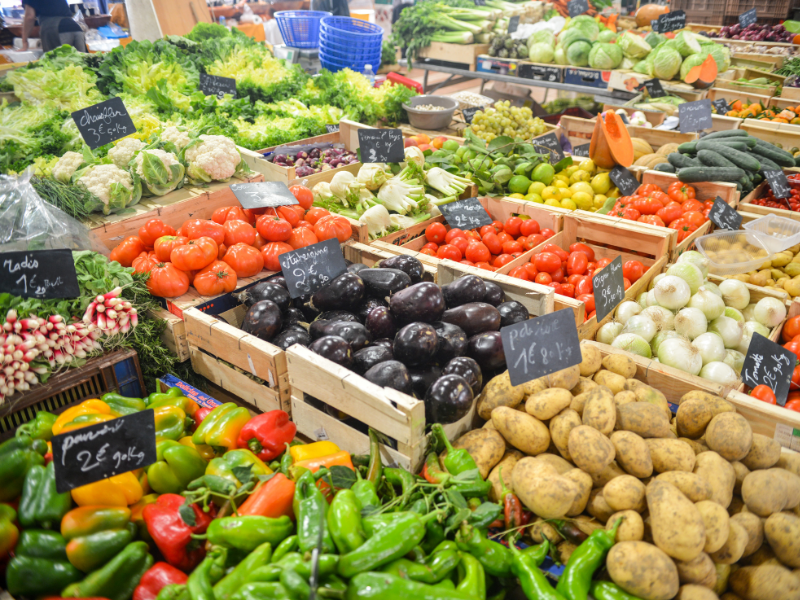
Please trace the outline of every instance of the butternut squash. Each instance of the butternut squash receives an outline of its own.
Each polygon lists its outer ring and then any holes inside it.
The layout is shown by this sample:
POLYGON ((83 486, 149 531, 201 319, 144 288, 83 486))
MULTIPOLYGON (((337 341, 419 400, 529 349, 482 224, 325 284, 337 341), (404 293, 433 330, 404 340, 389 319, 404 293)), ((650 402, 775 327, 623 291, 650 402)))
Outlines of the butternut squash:
POLYGON ((645 4, 636 11, 635 18, 638 27, 650 26, 652 20, 657 20, 660 15, 667 13, 669 9, 666 5, 650 4, 645 4))
POLYGON ((634 160, 634 150, 632 141, 625 125, 619 116, 613 111, 609 110, 598 115, 591 141, 589 155, 598 167, 605 169, 611 169, 617 165, 628 167, 632 165, 634 160))

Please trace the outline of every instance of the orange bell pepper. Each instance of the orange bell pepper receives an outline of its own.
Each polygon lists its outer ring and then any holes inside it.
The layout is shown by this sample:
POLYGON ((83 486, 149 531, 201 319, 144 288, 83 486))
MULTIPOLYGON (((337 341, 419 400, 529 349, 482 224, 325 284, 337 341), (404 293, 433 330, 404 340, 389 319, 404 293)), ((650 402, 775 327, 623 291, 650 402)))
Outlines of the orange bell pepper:
POLYGON ((295 483, 281 473, 276 473, 271 479, 258 485, 255 490, 238 509, 239 515, 250 515, 276 518, 286 515, 294 520, 293 501, 295 490, 295 483))
POLYGON ((111 407, 106 403, 97 399, 89 399, 76 406, 69 408, 58 416, 52 428, 53 435, 61 434, 64 427, 78 417, 83 415, 96 414, 102 414, 111 415, 111 407))
MULTIPOLYGON (((342 466, 355 470, 349 453, 345 451, 340 451, 330 455, 317 458, 308 459, 303 461, 295 462, 291 468, 291 473, 301 473, 303 469, 307 469, 314 473, 323 467, 342 466)), ((322 491, 328 501, 332 499, 333 495, 326 477, 322 477, 317 483, 317 487, 322 491)))
POLYGON ((142 486, 135 474, 131 472, 127 472, 73 489, 71 493, 73 500, 80 506, 89 506, 93 505, 126 507, 138 502, 144 494, 142 486))
POLYGON ((295 464, 301 462, 309 460, 328 456, 336 453, 340 451, 339 447, 331 441, 321 441, 308 444, 304 444, 291 446, 289 450, 291 456, 295 464))

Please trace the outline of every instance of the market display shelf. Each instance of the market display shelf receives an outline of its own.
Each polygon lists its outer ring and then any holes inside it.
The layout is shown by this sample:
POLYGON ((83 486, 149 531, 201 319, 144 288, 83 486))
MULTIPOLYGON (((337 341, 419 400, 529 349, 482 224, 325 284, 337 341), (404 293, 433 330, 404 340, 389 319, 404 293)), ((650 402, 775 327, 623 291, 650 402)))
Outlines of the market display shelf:
POLYGON ((475 71, 478 57, 488 52, 489 44, 457 44, 436 42, 432 42, 429 46, 423 49, 418 53, 418 57, 422 59, 429 59, 468 65, 470 70, 475 71))
MULTIPOLYGON (((683 133, 673 130, 663 130, 638 126, 626 125, 631 138, 640 138, 648 142, 656 152, 663 144, 674 143, 680 144, 698 139, 696 133, 683 133)), ((584 119, 579 117, 561 116, 560 126, 565 132, 568 139, 573 146, 589 143, 593 135, 596 119, 584 119)), ((661 123, 665 116, 663 112, 643 111, 648 119, 654 126, 661 123)), ((637 110, 630 107, 621 107, 605 105, 603 110, 615 110, 622 108, 631 113, 637 110)))

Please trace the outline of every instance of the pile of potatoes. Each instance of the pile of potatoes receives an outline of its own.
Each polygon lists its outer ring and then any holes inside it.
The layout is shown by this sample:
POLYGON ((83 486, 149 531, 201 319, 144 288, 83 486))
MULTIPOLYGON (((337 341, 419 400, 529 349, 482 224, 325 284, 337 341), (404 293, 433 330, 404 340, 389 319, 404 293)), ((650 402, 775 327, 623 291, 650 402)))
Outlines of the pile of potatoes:
POLYGON ((757 270, 745 274, 727 276, 726 278, 733 278, 754 285, 787 292, 792 298, 800 296, 800 245, 797 245, 775 255, 768 261, 761 265, 757 270))
MULTIPOLYGON (((490 380, 478 400, 477 410, 486 425, 459 438, 454 446, 468 449, 483 475, 492 481, 495 500, 500 492, 500 477, 538 518, 529 531, 534 542, 563 539, 546 520, 570 518, 585 533, 604 527, 609 530, 621 518, 616 541, 606 560, 607 575, 629 593, 644 600, 800 600, 800 454, 783 452, 775 440, 753 433, 748 421, 723 399, 699 390, 682 396, 677 414, 673 416, 664 394, 636 379, 636 364, 621 353, 603 356, 595 346, 582 344, 582 364, 514 388, 507 372, 490 380)), ((564 562, 576 546, 564 540, 557 547, 564 562)))

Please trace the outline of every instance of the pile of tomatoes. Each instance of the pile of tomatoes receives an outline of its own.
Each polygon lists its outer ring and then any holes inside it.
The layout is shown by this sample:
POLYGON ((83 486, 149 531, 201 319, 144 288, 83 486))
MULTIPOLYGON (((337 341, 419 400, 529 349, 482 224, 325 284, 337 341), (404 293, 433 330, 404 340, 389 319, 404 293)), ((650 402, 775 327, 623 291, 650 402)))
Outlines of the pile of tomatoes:
MULTIPOLYGON (((781 334, 784 348, 795 354, 796 357, 800 357, 800 316, 796 316, 788 319, 784 325, 781 334)), ((784 408, 798 412, 800 412, 800 364, 796 361, 791 380, 789 393, 784 408)), ((749 393, 752 397, 773 405, 777 404, 777 400, 773 390, 768 385, 758 385, 749 393)))
POLYGON ((298 201, 297 205, 250 210, 235 206, 221 207, 214 212, 211 219, 192 219, 185 221, 177 231, 159 219, 152 219, 140 228, 137 235, 127 237, 111 251, 110 258, 141 273, 150 272, 147 286, 153 296, 176 297, 186 293, 191 285, 203 296, 213 296, 234 291, 238 278, 253 277, 263 270, 280 271, 279 256, 284 253, 333 238, 343 242, 351 237, 352 229, 347 219, 317 207, 312 208, 313 193, 305 186, 292 186, 290 190, 298 201))
MULTIPOLYGON (((755 199, 751 201, 752 204, 767 207, 800 212, 800 188, 792 187, 789 197, 784 199, 777 199, 771 189, 769 190, 764 198, 755 199)), ((800 177, 794 175, 787 178, 796 185, 800 182, 800 177)))
POLYGON ((678 231, 678 243, 682 242, 696 230, 709 220, 708 216, 714 204, 714 200, 700 201, 695 198, 696 191, 692 186, 675 180, 664 193, 657 184, 642 184, 633 196, 621 196, 607 215, 669 228, 678 231))
POLYGON ((421 249, 421 253, 442 259, 448 259, 487 270, 494 271, 506 265, 526 251, 531 250, 556 234, 549 228, 542 229, 536 220, 525 217, 512 216, 504 222, 497 220, 480 228, 466 231, 456 228, 447 229, 445 225, 439 222, 433 223, 426 228, 425 235, 427 242, 421 249))

